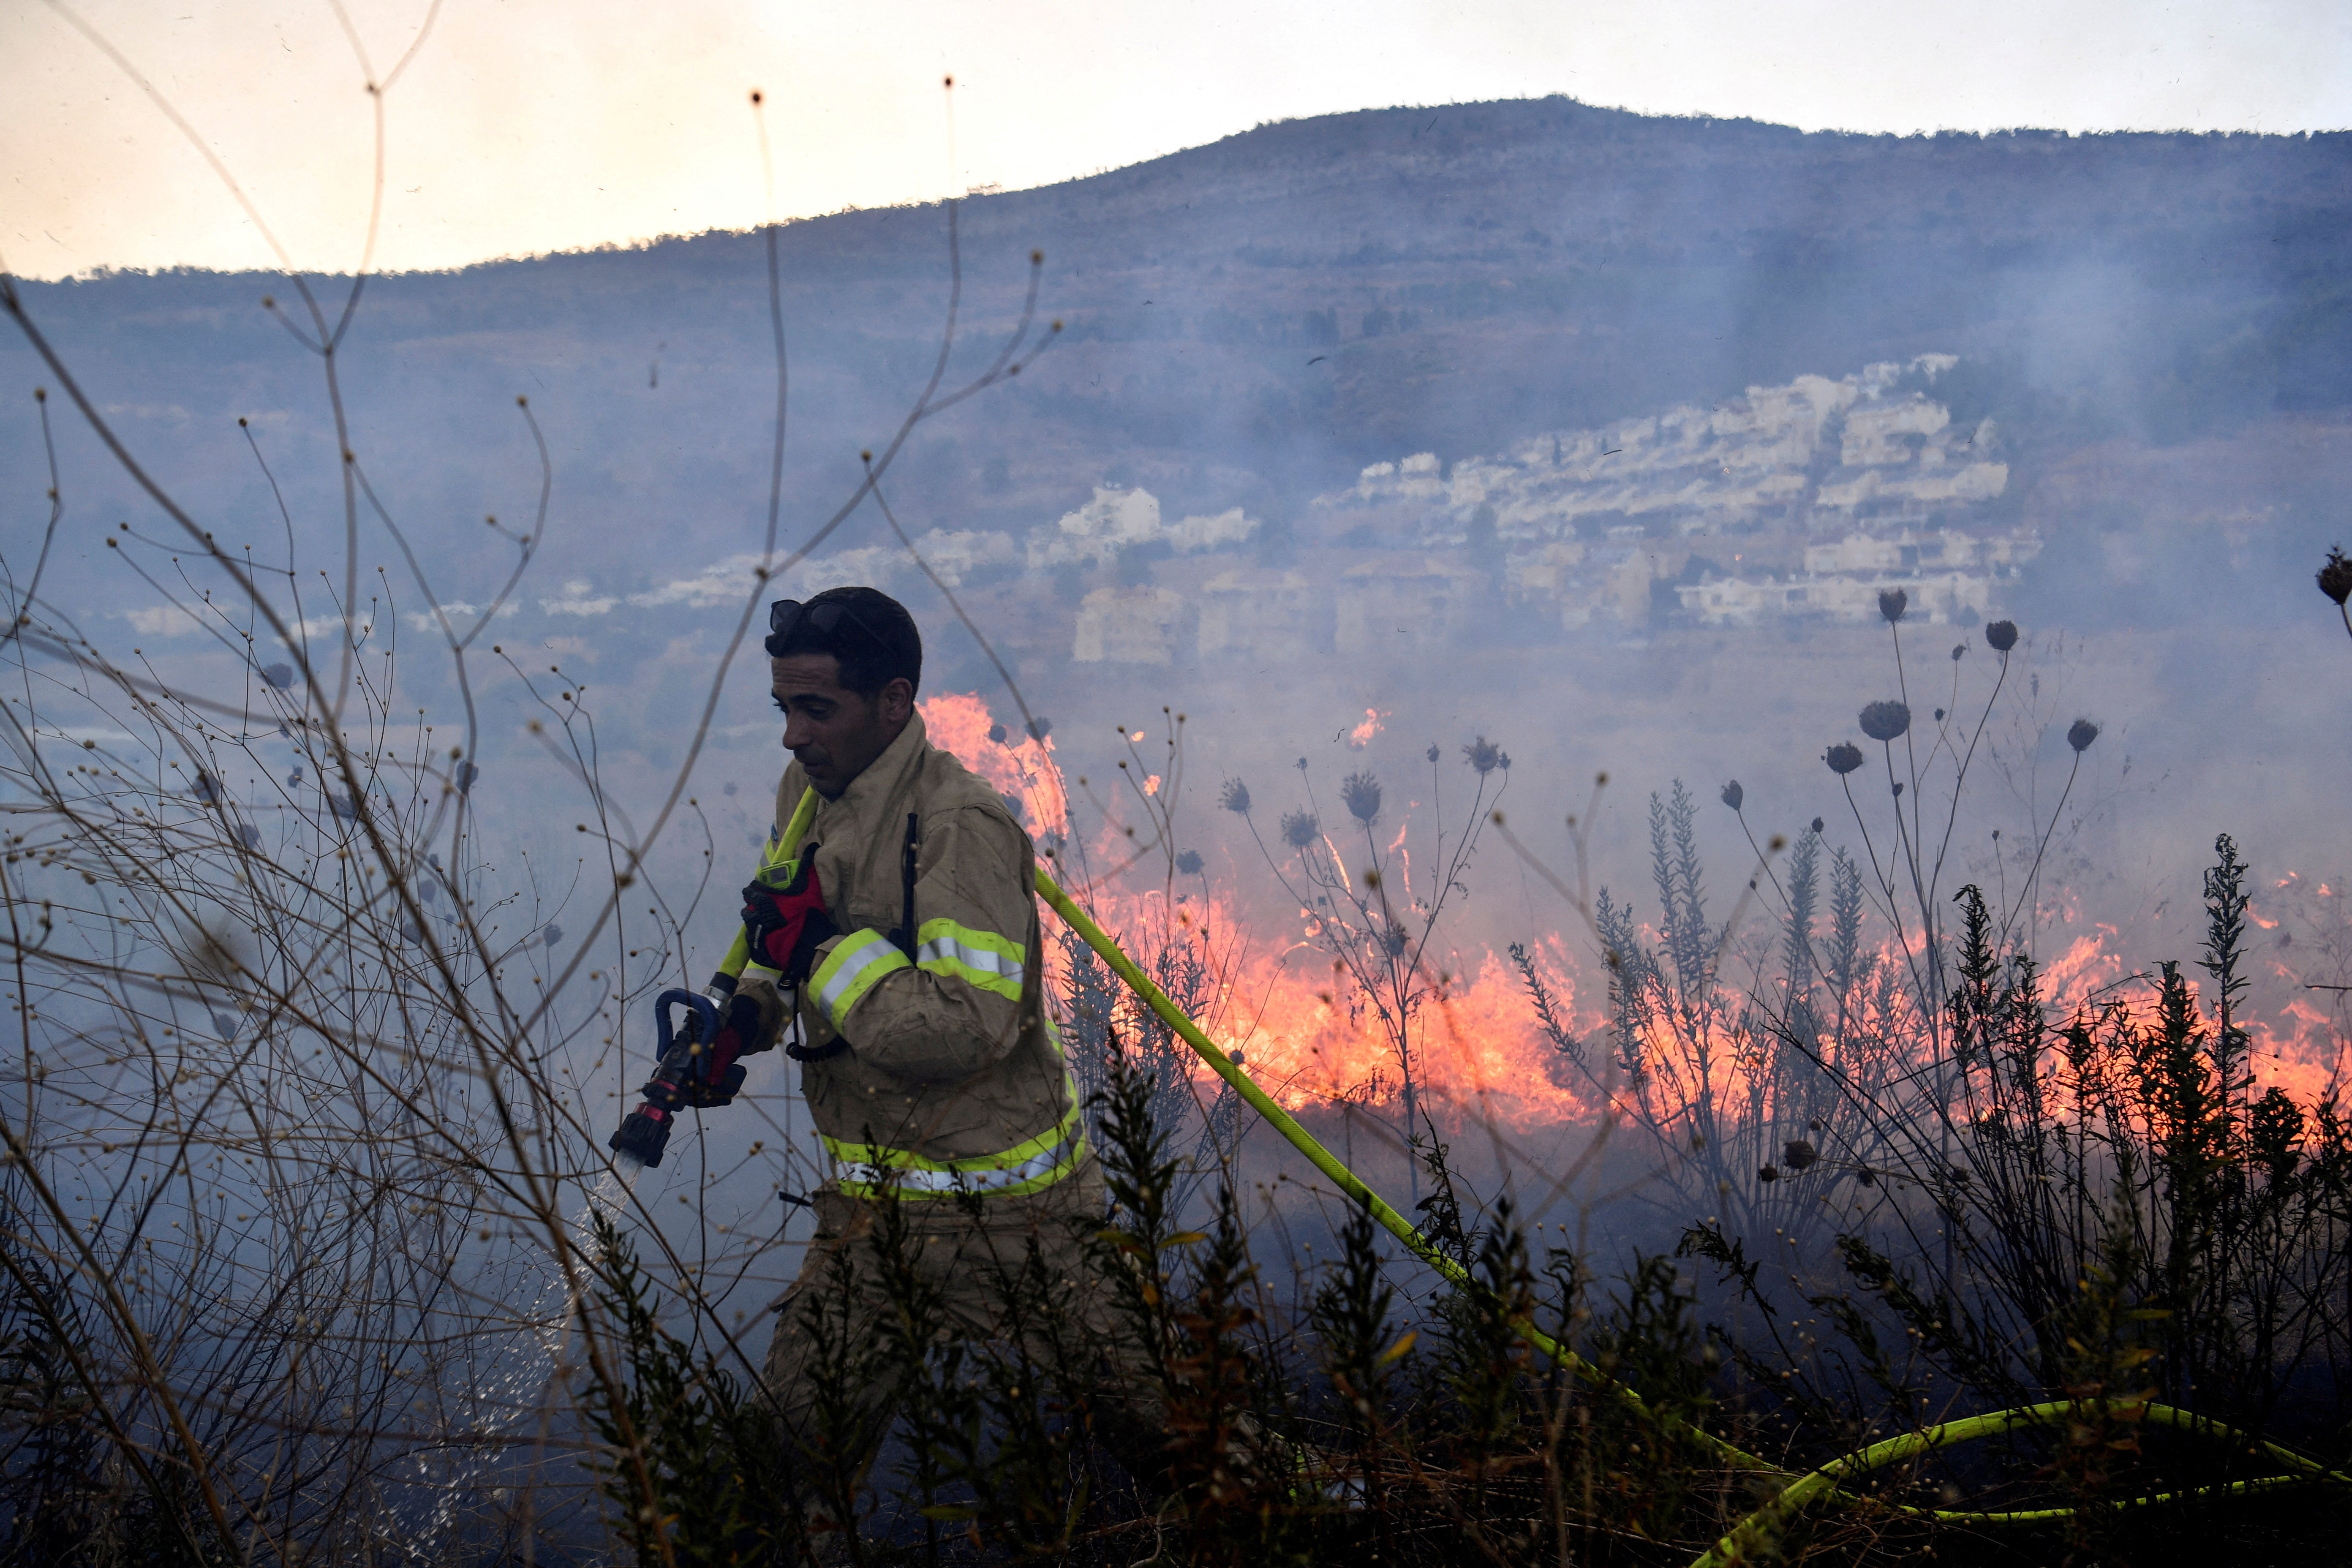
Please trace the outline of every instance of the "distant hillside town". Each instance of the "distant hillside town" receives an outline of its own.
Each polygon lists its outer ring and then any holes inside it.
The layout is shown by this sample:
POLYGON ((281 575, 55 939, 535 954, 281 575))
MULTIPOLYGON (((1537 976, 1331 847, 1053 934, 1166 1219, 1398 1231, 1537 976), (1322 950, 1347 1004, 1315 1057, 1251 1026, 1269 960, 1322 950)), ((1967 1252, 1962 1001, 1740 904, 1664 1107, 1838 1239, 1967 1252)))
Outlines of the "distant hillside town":
MULTIPOLYGON (((967 199, 954 217, 964 292, 955 376, 990 363, 1042 251, 1037 317, 1065 323, 1050 353, 913 432, 884 474, 888 502, 1009 668, 1244 671, 1312 654, 1318 679, 1375 650, 1790 642, 1872 614, 1880 585, 1904 584, 1918 618, 2017 616, 2087 631, 2245 622, 2245 596, 2299 578, 2288 563, 2340 539, 2352 394, 2352 133, 1853 136, 1706 117, 1639 115, 1551 98, 1287 120, 1088 179, 967 199)), ((16 287, 149 475, 166 476, 230 542, 347 550, 343 466, 304 457, 351 447, 426 582, 395 583, 404 630, 441 635, 426 593, 491 607, 564 658, 596 654, 663 692, 769 590, 765 542, 799 546, 853 493, 937 360, 950 285, 948 211, 940 202, 369 281, 342 370, 356 423, 341 432, 262 273, 110 273, 16 287), (790 346, 788 443, 777 483, 771 264, 790 346), (546 482, 530 570, 507 598, 510 533, 546 482)), ((43 591, 84 615, 124 616, 142 638, 212 635, 159 585, 122 584, 117 552, 58 550, 43 591)), ((936 619, 945 608, 871 505, 856 509, 787 587, 870 579, 936 619)), ((42 405, 21 394, 56 380, 21 333, 0 333, 0 447, 43 471, 42 405)), ((60 448, 71 517, 132 521, 150 503, 128 476, 60 448)), ((940 635, 941 679, 990 679, 976 642, 940 635)))
MULTIPOLYGON (((1375 655, 1485 640, 1542 641, 1573 634, 1633 635, 1671 626, 1740 627, 1790 621, 1862 621, 1876 615, 1880 592, 1903 588, 1917 618, 1968 626, 1995 613, 2006 586, 2042 545, 2002 504, 2011 479, 1992 421, 1959 424, 1933 393, 1957 357, 1935 353, 1834 379, 1810 374, 1717 405, 1531 437, 1499 453, 1444 461, 1426 451, 1365 467, 1352 487, 1316 497, 1303 517, 1279 528, 1236 510, 1169 520, 1149 490, 1104 484, 1086 504, 1017 538, 1007 532, 934 530, 915 541, 932 570, 951 587, 1050 578, 1070 616, 1068 654, 1076 661, 1160 665, 1200 658, 1375 655)), ((919 574, 902 550, 875 545, 811 559, 785 577, 802 594, 844 581, 912 584, 919 574)))

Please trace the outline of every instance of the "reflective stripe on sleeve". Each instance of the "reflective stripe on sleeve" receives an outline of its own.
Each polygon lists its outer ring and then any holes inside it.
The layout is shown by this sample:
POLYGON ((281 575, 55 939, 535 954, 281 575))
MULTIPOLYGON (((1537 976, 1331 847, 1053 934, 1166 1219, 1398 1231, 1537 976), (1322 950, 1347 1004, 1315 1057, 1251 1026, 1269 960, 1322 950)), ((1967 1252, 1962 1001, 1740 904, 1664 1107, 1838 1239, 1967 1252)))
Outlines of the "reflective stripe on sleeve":
POLYGON ((919 929, 916 966, 931 973, 961 979, 977 987, 1018 1001, 1023 992, 1025 952, 1024 945, 993 932, 965 927, 944 918, 924 921, 919 929))
POLYGON ((810 980, 809 996, 838 1032, 846 1033, 847 1019, 854 1007, 877 983, 891 973, 910 967, 909 961, 884 935, 868 928, 852 932, 839 940, 810 980))

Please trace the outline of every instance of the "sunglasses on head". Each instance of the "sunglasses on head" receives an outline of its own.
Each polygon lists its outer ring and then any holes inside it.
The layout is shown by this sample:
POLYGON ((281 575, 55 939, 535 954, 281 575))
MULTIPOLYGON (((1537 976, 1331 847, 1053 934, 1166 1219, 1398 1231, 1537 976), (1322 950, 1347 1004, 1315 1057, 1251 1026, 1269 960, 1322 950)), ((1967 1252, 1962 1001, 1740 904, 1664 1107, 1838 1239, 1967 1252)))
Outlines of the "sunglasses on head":
POLYGON ((782 599, 771 603, 769 616, 770 631, 763 644, 770 657, 782 657, 782 651, 793 633, 805 622, 820 635, 830 637, 845 619, 879 649, 888 647, 845 602, 833 601, 812 605, 793 599, 782 599))

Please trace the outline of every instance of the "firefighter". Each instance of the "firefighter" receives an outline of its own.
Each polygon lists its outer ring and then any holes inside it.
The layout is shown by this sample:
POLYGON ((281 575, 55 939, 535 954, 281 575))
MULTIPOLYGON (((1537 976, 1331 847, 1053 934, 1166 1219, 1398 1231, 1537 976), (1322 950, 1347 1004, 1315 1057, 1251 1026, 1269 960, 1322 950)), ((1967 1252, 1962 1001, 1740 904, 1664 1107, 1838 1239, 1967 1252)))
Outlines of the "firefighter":
MULTIPOLYGON (((776 794, 776 840, 786 858, 747 889, 744 920, 754 963, 780 972, 796 1003, 802 1087, 834 1172, 814 1195, 818 1231, 787 1294, 765 1369, 765 1384, 802 1458, 862 1475, 890 1422, 895 1390, 873 1381, 848 1391, 854 1408, 844 1423, 838 1371, 816 1364, 825 1347, 805 1330, 808 1309, 831 1310, 837 1322, 873 1322, 887 1308, 872 1240, 884 1205, 898 1205, 916 1260, 944 1304, 948 1333, 993 1340, 1005 1332, 1002 1281, 1036 1254, 1125 1381, 1150 1377, 1134 1355, 1121 1354, 1082 1238, 1100 1227, 1106 1197, 1075 1086, 1044 1006, 1044 952, 1030 840, 994 790, 928 740, 915 700, 922 661, 919 634, 904 607, 871 587, 844 587, 771 606, 772 693, 785 717, 783 744, 793 755, 776 794)), ((783 1005, 763 981, 745 981, 771 1018, 783 1005)), ((1151 1425, 1111 1412, 1113 1425, 1151 1425)))

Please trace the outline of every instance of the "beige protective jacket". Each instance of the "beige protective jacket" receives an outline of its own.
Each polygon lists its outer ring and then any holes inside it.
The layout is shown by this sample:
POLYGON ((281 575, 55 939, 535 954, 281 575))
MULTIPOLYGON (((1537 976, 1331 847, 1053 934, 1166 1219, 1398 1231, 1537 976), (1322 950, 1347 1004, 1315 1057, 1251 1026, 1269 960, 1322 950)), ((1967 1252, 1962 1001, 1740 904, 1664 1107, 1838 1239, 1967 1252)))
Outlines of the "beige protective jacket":
POLYGON ((869 1198, 887 1188, 905 1199, 945 1198, 965 1189, 1004 1197, 1040 1191, 1080 1171, 1088 1157, 1075 1087, 1044 1008, 1044 952, 1030 841, 996 793, 949 753, 930 746, 920 714, 835 801, 814 795, 797 762, 784 771, 766 865, 777 866, 811 852, 827 910, 843 934, 825 942, 797 1010, 812 1047, 845 1037, 847 1050, 802 1066, 803 1091, 844 1195, 869 1198), (904 919, 903 857, 911 813, 918 833, 912 959, 889 940, 904 919))

